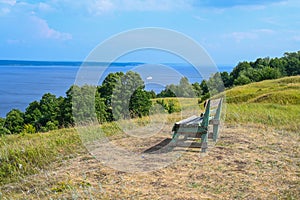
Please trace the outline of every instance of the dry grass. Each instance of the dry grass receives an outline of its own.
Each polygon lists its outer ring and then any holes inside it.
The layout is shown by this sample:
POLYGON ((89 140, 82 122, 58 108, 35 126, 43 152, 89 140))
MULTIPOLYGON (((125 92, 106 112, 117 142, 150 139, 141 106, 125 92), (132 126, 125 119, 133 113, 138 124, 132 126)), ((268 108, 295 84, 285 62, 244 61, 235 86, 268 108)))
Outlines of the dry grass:
MULTIPOLYGON (((100 163, 87 153, 59 164, 55 163, 51 165, 52 169, 42 171, 35 175, 26 177, 19 182, 5 185, 1 188, 3 199, 132 199, 300 199, 300 181, 299 172, 300 162, 299 135, 285 132, 278 132, 263 126, 249 125, 245 127, 228 127, 224 128, 219 142, 212 148, 206 156, 200 156, 198 148, 190 148, 175 162, 166 167, 159 170, 145 173, 127 173, 114 170, 100 163)), ((147 141, 139 139, 125 138, 122 142, 123 146, 133 151, 142 151, 149 146, 147 141)), ((176 147, 179 152, 180 147, 176 147)))

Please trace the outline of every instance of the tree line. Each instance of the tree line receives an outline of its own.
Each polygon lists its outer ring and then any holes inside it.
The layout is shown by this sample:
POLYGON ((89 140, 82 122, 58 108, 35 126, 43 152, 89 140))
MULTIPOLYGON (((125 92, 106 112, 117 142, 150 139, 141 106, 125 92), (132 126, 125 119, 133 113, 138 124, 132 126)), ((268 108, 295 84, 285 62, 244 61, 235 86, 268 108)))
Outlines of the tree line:
MULTIPOLYGON (((44 132, 61 128, 70 127, 74 126, 77 122, 85 124, 95 120, 100 123, 130 118, 147 116, 152 105, 151 99, 169 97, 196 97, 203 101, 207 99, 211 96, 227 88, 270 79, 275 79, 286 76, 300 75, 300 51, 291 53, 285 53, 283 57, 279 58, 259 58, 252 62, 240 62, 230 73, 224 72, 213 74, 208 80, 204 80, 200 83, 196 82, 191 85, 185 76, 181 79, 178 85, 172 84, 166 86, 164 90, 157 94, 153 91, 146 91, 144 82, 138 73, 130 71, 125 73, 121 72, 111 73, 105 78, 101 85, 97 86, 86 85, 80 86, 72 85, 66 93, 66 97, 57 97, 50 93, 44 94, 40 100, 31 102, 24 112, 17 109, 13 109, 7 114, 5 119, 0 118, 0 135, 9 134, 44 132)), ((160 104, 169 113, 180 111, 175 102, 158 99, 156 103, 160 104)))
POLYGON ((156 96, 159 97, 193 97, 195 96, 201 98, 202 101, 208 98, 212 95, 222 90, 222 86, 225 88, 230 88, 235 86, 248 84, 253 82, 257 82, 265 80, 281 78, 281 77, 290 76, 300 75, 300 51, 297 52, 285 53, 284 52, 284 56, 280 58, 268 58, 270 57, 263 58, 259 58, 252 62, 245 61, 243 62, 239 62, 236 67, 233 68, 232 72, 222 72, 214 74, 207 80, 202 80, 201 84, 197 83, 189 84, 187 78, 182 78, 178 86, 173 84, 166 86, 167 87, 156 96))
POLYGON ((0 135, 7 134, 29 133, 44 132, 61 128, 71 127, 78 123, 88 123, 96 120, 100 123, 122 119, 126 119, 134 117, 140 117, 148 115, 152 103, 150 99, 153 97, 153 91, 149 92, 145 90, 145 86, 143 81, 139 74, 135 72, 129 71, 127 73, 119 72, 109 74, 104 80, 102 85, 96 86, 86 85, 80 86, 74 85, 70 87, 66 93, 66 97, 57 97, 50 93, 44 94, 40 100, 31 102, 25 110, 25 113, 15 108, 8 112, 5 119, 0 118, 0 135))

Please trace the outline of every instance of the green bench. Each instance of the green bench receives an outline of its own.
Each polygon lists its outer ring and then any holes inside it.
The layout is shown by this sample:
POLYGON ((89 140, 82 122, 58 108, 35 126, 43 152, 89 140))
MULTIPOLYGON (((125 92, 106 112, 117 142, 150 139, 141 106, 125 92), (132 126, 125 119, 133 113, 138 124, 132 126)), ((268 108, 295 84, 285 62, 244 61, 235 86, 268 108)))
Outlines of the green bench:
POLYGON ((219 134, 220 120, 222 106, 223 98, 218 98, 220 99, 215 99, 206 101, 205 112, 199 116, 193 116, 182 120, 175 123, 172 129, 173 134, 172 141, 173 144, 177 145, 180 136, 184 136, 183 140, 187 140, 189 138, 201 138, 201 152, 205 153, 208 147, 209 125, 212 125, 212 138, 215 143, 218 138, 219 134))

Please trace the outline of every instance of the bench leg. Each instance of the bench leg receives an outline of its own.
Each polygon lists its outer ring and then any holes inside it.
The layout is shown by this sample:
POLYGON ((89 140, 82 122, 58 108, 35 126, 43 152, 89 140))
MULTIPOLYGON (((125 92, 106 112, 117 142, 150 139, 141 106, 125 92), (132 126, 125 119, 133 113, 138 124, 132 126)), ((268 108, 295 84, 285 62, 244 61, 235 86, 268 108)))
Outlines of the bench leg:
POLYGON ((171 144, 176 146, 178 141, 179 134, 175 132, 174 132, 171 143, 173 143, 171 144))
POLYGON ((208 142, 208 133, 204 133, 206 134, 202 134, 201 137, 201 152, 204 153, 207 151, 208 145, 207 140, 208 142))
POLYGON ((219 132, 219 125, 213 125, 213 141, 216 142, 218 138, 219 134, 218 136, 219 132))

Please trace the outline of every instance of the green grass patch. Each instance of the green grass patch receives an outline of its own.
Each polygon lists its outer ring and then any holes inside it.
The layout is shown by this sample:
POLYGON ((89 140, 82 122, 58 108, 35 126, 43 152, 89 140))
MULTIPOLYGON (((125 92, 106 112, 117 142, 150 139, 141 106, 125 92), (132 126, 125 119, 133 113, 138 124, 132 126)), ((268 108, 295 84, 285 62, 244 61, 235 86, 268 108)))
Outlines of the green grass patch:
POLYGON ((10 182, 16 181, 23 177, 27 175, 36 173, 43 169, 47 168, 52 162, 56 161, 60 161, 68 158, 77 153, 84 151, 81 147, 81 141, 75 129, 64 129, 60 130, 54 131, 47 133, 32 134, 18 135, 9 135, 0 137, 0 185, 10 182))
POLYGON ((286 105, 267 103, 243 103, 241 104, 227 104, 226 118, 226 122, 229 123, 239 124, 246 123, 256 123, 274 127, 281 130, 286 130, 295 132, 300 130, 300 123, 299 125, 300 117, 300 105, 286 105))
POLYGON ((270 80, 259 82, 237 87, 231 89, 226 91, 226 99, 227 103, 247 103, 245 102, 254 103, 267 103, 290 104, 300 104, 300 76, 296 76, 294 77, 288 77, 274 80, 270 80))

